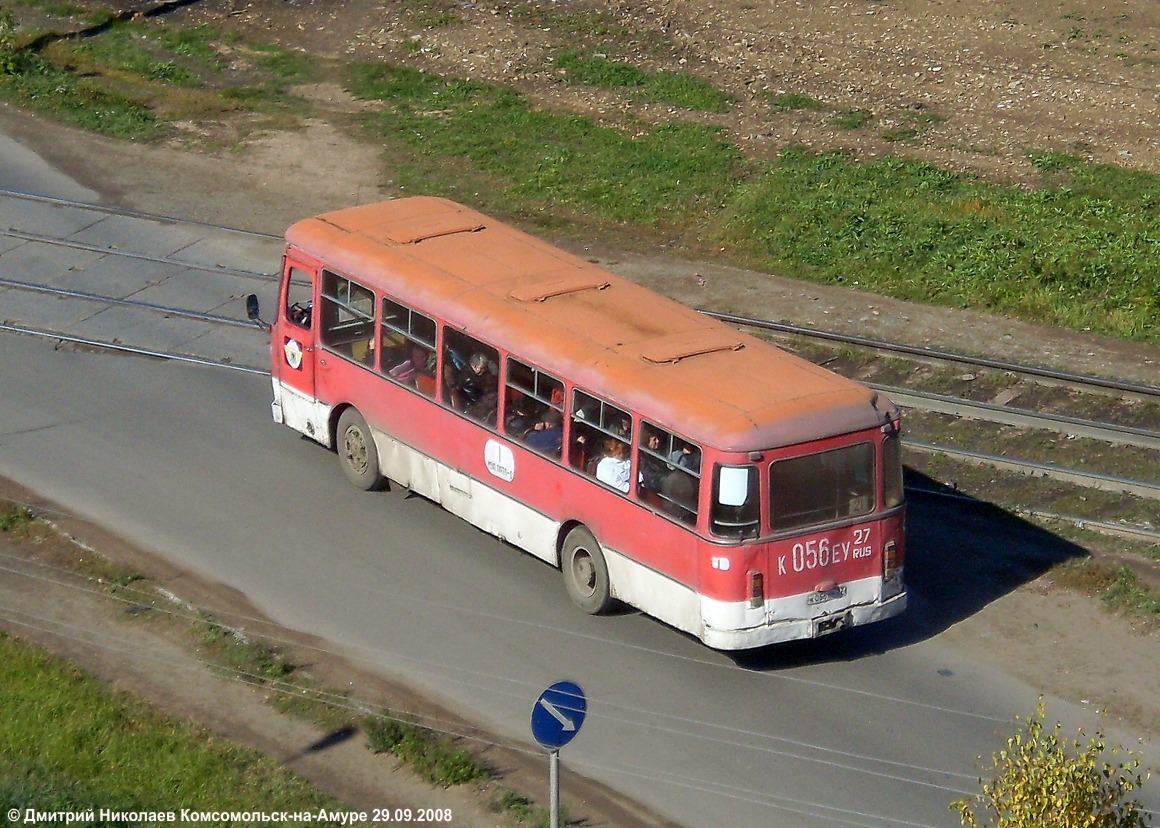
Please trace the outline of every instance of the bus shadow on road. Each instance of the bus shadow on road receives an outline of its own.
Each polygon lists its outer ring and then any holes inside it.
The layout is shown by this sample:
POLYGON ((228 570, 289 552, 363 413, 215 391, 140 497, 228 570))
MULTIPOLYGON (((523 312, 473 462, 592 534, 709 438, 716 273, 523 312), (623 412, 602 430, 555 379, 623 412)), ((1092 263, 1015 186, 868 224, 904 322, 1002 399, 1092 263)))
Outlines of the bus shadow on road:
POLYGON ((964 495, 953 488, 907 467, 905 474, 908 502, 905 578, 909 594, 907 610, 897 617, 871 625, 846 630, 824 638, 790 642, 733 654, 734 661, 741 667, 754 670, 772 670, 865 657, 926 640, 982 610, 985 606, 1037 578, 1060 563, 1088 557, 1087 550, 994 504, 964 495))

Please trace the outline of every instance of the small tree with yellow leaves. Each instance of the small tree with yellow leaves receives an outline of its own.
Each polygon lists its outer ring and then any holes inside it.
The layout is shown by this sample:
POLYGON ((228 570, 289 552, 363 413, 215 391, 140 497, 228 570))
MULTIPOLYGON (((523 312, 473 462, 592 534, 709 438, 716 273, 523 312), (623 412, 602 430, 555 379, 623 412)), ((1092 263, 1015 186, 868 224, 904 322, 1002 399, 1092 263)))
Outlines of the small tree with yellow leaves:
POLYGON ((1081 740, 1061 736, 1061 723, 1049 729, 1044 725, 1045 707, 1041 698, 1034 714, 1025 720, 1016 719, 1016 732, 1008 739, 1006 747, 993 757, 992 766, 984 771, 989 777, 980 779, 982 793, 951 803, 951 809, 958 811, 963 824, 969 828, 1146 828, 1149 824, 1137 801, 1128 797, 1131 792, 1140 788, 1145 778, 1139 771, 1140 763, 1132 751, 1118 747, 1107 750, 1103 734, 1098 733, 1081 744, 1081 740))

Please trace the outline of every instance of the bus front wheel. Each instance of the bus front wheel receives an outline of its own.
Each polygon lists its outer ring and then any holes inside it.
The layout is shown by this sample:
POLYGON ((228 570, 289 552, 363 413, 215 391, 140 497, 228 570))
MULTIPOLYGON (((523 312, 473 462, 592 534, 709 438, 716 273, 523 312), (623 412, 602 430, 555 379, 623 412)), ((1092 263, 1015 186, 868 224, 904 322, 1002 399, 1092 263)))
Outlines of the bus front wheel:
POLYGON ((369 491, 381 489, 385 483, 380 471, 376 445, 364 419, 355 408, 347 408, 340 417, 337 432, 337 450, 344 474, 352 484, 363 490, 369 491))
POLYGON ((592 533, 582 526, 571 530, 566 537, 561 554, 561 567, 567 591, 573 602, 588 614, 597 615, 607 611, 612 602, 608 569, 599 545, 592 533))

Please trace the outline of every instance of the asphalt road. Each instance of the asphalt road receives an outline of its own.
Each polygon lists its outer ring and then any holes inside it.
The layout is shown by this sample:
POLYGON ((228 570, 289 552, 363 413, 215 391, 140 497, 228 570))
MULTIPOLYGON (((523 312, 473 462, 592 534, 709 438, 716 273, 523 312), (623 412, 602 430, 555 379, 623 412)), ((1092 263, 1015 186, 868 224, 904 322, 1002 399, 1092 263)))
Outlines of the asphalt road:
MULTIPOLYGON (((561 756, 565 766, 603 780, 687 826, 957 826, 947 802, 975 788, 975 760, 998 749, 1012 715, 1031 712, 1039 692, 942 647, 937 633, 1067 549, 1057 540, 1007 522, 915 502, 909 529, 913 608, 896 620, 828 638, 731 658, 632 611, 604 618, 586 617, 569 604, 558 572, 402 491, 362 494, 346 484, 333 455, 269 420, 269 381, 262 375, 161 360, 56 349, 51 341, 4 333, 0 341, 0 473, 179 565, 237 589, 279 624, 314 634, 361 664, 406 681, 506 738, 530 744, 530 710, 540 690, 561 678, 577 681, 590 697, 587 722, 561 756), (1023 549, 1018 573, 985 589, 968 582, 974 566, 1013 546, 1023 549)), ((67 248, 29 249, 12 241, 0 256, 0 278, 79 278, 77 269, 100 268, 102 255, 79 265, 67 248)), ((60 192, 70 186, 23 155, 0 169, 0 188, 37 185, 60 192)), ((57 301, 11 289, 0 291, 0 321, 18 304, 32 314, 57 301)), ((123 314, 116 333, 123 342, 155 333, 142 315, 123 314)), ((181 339, 182 347, 215 355, 230 347, 207 330, 181 339)), ((184 228, 154 227, 159 248, 190 249, 184 228)), ((1089 721, 1085 712, 1051 699, 1051 713, 1069 722, 1089 721)), ((212 304, 247 291, 214 282, 212 304)), ((53 330, 84 323, 91 315, 68 310, 53 330)), ((264 348, 259 334, 245 331, 245 348, 264 348)), ((205 244, 234 244, 205 229, 205 244)), ((186 291, 197 283, 187 275, 178 280, 186 291)), ((99 241, 100 226, 84 230, 99 241)))

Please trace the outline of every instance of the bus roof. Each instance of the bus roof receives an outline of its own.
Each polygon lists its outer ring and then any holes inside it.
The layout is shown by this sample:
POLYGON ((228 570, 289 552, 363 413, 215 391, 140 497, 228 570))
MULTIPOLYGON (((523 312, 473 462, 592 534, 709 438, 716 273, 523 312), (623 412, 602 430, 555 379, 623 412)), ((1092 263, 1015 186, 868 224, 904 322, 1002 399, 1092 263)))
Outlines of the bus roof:
POLYGON ((881 425, 896 409, 878 393, 779 349, 466 206, 436 197, 412 197, 332 211, 294 224, 285 234, 288 243, 338 272, 436 316, 474 336, 643 415, 692 440, 728 451, 757 451, 881 425))

